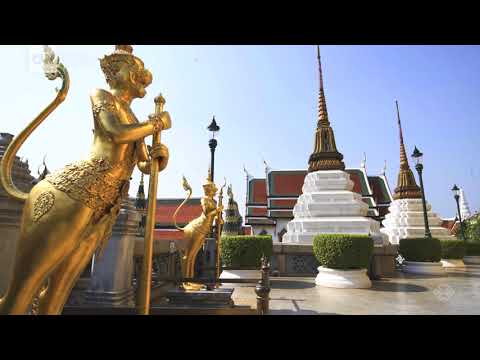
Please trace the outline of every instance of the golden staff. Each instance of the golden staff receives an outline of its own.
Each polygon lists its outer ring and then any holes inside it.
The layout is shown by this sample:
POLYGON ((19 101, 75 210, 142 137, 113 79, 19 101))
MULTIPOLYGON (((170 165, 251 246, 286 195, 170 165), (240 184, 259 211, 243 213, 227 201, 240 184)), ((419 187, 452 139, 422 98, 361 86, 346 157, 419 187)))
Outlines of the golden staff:
MULTIPOLYGON (((150 163, 150 174, 148 200, 147 215, 145 229, 143 266, 139 292, 139 304, 138 311, 140 315, 148 315, 150 308, 151 285, 153 254, 153 245, 155 222, 156 206, 158 179, 159 161, 156 159, 150 163)), ((160 115, 163 111, 165 100, 161 94, 155 98, 155 115, 160 115)), ((161 143, 161 133, 160 131, 153 134, 152 145, 152 149, 161 143)))
MULTIPOLYGON (((217 224, 217 231, 216 252, 216 281, 218 281, 219 280, 221 267, 220 254, 221 249, 220 245, 221 235, 223 227, 223 225, 222 212, 219 212, 217 216, 216 222, 217 224)), ((225 184, 221 187, 219 195, 218 203, 218 207, 222 207, 223 197, 223 190, 226 185, 226 177, 225 180, 225 184)), ((217 282, 216 286, 218 286, 218 282, 217 282)))

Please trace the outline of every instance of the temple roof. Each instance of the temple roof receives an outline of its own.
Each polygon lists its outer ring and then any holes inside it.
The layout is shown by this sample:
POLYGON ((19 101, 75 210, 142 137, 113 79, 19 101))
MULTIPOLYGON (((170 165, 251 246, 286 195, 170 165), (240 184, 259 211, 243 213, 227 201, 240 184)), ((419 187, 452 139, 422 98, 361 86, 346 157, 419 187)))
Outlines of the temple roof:
MULTIPOLYGON (((156 228, 160 227, 163 228, 174 228, 173 219, 173 215, 175 211, 178 207, 185 199, 157 199, 156 224, 156 228)), ((192 220, 201 215, 202 211, 201 203, 199 198, 192 198, 185 204, 179 212, 177 216, 177 223, 179 226, 183 226, 187 224, 192 220)))
POLYGON ((393 200, 391 192, 389 188, 388 183, 385 176, 368 176, 368 180, 373 193, 373 197, 378 206, 384 204, 389 205, 393 200))
MULTIPOLYGON (((297 201, 297 198, 301 195, 305 177, 309 172, 306 170, 269 170, 266 175, 266 179, 262 178, 248 178, 247 195, 248 202, 246 205, 246 224, 275 224, 275 218, 293 218, 293 209, 297 201)), ((359 169, 353 168, 344 170, 349 174, 354 184, 353 191, 362 195, 362 199, 369 207, 368 216, 373 217, 383 217, 388 211, 388 207, 393 199, 385 176, 368 176, 364 168, 359 169)))
POLYGON ((267 200, 265 181, 265 179, 257 178, 248 181, 247 196, 247 205, 261 205, 266 204, 267 200))

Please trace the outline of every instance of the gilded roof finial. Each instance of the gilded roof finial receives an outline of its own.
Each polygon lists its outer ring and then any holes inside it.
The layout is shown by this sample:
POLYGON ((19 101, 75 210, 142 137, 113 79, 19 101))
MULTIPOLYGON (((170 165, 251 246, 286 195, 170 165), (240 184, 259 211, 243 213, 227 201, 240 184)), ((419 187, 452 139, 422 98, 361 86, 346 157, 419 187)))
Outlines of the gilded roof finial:
POLYGON ((245 163, 243 166, 243 169, 246 175, 247 179, 248 182, 250 180, 253 179, 253 177, 248 171, 246 168, 245 163))
POLYGON ((363 155, 363 159, 361 163, 361 168, 366 168, 366 164, 367 158, 366 159, 366 154, 364 151, 363 155))
POLYGON ((267 175, 271 170, 271 169, 265 159, 263 159, 264 167, 265 165, 265 171, 267 175))

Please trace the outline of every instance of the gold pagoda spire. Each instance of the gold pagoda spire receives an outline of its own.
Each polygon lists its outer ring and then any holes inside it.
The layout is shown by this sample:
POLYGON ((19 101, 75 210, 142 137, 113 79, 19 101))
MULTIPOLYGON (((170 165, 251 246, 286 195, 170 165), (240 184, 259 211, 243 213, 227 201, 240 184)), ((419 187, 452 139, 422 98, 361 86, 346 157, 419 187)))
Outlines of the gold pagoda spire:
POLYGON ((318 120, 319 126, 331 126, 328 119, 328 115, 324 90, 323 77, 323 73, 321 63, 320 49, 317 44, 317 55, 319 70, 319 78, 320 84, 319 88, 318 107, 318 120))
POLYGON ((421 189, 417 186, 414 175, 409 166, 408 159, 406 153, 403 136, 403 133, 400 116, 398 101, 396 101, 397 119, 399 129, 400 145, 400 171, 398 177, 397 183, 397 187, 395 188, 393 197, 396 201, 396 199, 406 199, 421 198, 421 189))
POLYGON ((317 44, 317 55, 319 70, 319 84, 318 111, 318 118, 317 127, 315 135, 315 141, 314 150, 309 159, 309 172, 313 172, 321 170, 344 170, 345 166, 343 162, 343 155, 337 151, 333 130, 330 125, 327 109, 324 91, 323 74, 319 47, 317 44))

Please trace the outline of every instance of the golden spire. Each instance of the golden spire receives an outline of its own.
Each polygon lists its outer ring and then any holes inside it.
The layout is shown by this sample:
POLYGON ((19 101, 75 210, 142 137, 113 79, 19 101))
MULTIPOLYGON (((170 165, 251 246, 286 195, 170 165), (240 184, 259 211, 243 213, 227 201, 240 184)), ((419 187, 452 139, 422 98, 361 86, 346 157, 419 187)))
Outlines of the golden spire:
POLYGON ((407 157, 405 148, 404 143, 403 134, 400 116, 399 109, 398 101, 396 101, 396 107, 398 123, 400 140, 400 168, 403 169, 409 169, 408 159, 407 157))
POLYGON ((317 55, 319 70, 319 78, 320 84, 319 88, 318 107, 318 126, 330 126, 327 109, 325 96, 324 92, 323 75, 322 66, 321 62, 320 49, 317 44, 317 55))
POLYGON ((408 159, 406 153, 403 136, 403 132, 400 117, 398 101, 396 101, 397 120, 399 129, 400 145, 400 171, 398 177, 397 184, 397 188, 395 188, 393 198, 396 199, 421 198, 421 189, 417 186, 414 175, 409 166, 408 159))
POLYGON ((313 172, 321 170, 344 170, 345 166, 343 162, 343 155, 337 151, 333 130, 330 125, 327 109, 325 96, 324 92, 323 75, 319 46, 317 44, 317 55, 319 70, 319 87, 318 110, 318 118, 317 127, 315 135, 315 139, 314 150, 309 159, 309 172, 313 172))

